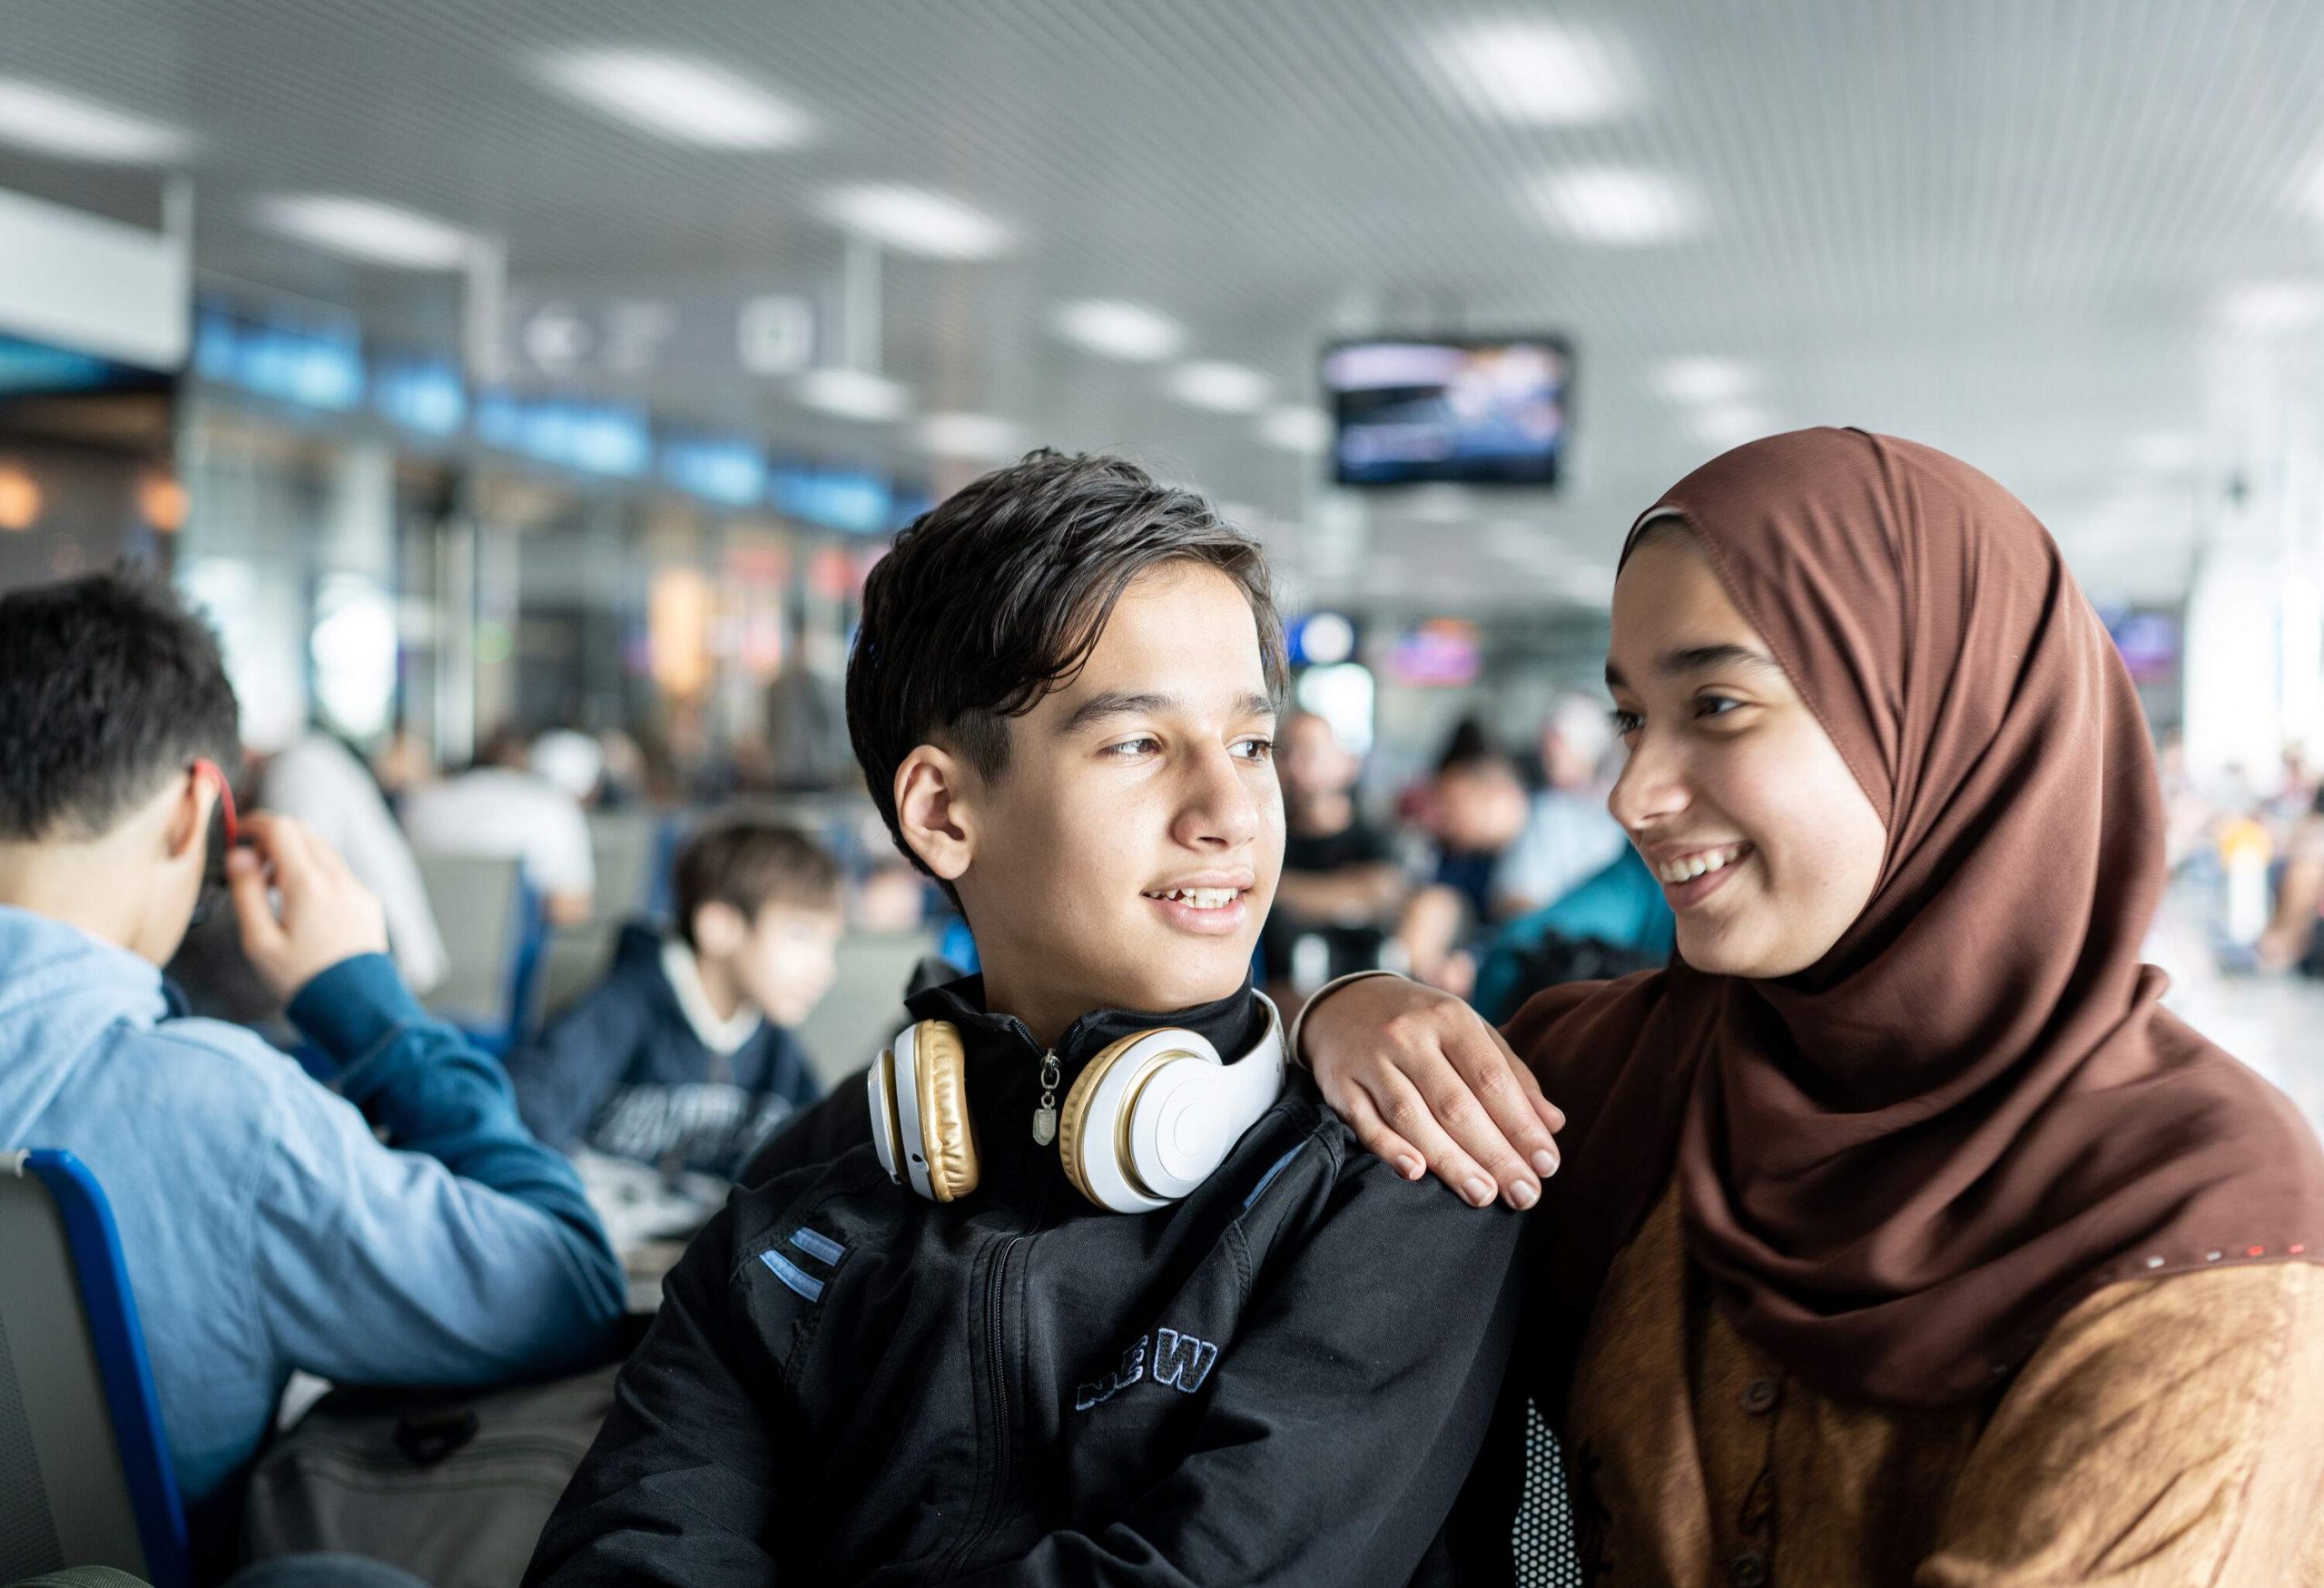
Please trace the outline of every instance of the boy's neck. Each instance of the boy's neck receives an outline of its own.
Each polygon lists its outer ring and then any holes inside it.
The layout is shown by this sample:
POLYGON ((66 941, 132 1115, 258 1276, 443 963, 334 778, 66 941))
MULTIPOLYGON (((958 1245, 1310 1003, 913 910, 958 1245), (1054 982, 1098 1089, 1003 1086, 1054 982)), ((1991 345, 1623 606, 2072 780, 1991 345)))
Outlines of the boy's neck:
POLYGON ((15 842, 0 843, 0 903, 71 925, 103 942, 134 952, 143 934, 144 892, 126 884, 125 875, 101 842, 90 844, 15 842))
POLYGON ((720 957, 702 954, 697 950, 693 955, 700 985, 710 1011, 721 1021, 732 1021, 743 1002, 742 989, 730 966, 720 957))

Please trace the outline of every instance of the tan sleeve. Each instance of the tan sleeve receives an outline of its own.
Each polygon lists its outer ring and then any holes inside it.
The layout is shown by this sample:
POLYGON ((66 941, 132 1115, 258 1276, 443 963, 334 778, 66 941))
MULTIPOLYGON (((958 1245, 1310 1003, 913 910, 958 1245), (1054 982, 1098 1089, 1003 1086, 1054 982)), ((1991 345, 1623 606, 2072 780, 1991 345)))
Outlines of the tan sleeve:
POLYGON ((2055 1588, 2102 1583, 2111 1588, 2318 1588, 2324 1477, 2324 1267, 2297 1262, 2231 1268, 2110 1286, 2063 1318, 2010 1388, 1961 1473, 1932 1551, 1915 1574, 1915 1588, 2055 1588))

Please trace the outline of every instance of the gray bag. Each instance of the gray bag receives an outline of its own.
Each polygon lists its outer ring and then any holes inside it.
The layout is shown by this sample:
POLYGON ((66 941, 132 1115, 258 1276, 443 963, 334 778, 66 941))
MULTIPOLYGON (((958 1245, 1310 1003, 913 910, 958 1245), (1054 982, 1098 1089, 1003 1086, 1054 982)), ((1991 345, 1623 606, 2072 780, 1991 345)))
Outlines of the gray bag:
POLYGON ((616 1366, 547 1384, 475 1391, 415 1391, 343 1387, 328 1394, 254 1467, 244 1511, 243 1553, 251 1561, 300 1551, 340 1551, 389 1562, 440 1588, 517 1588, 542 1528, 610 1408, 616 1366))

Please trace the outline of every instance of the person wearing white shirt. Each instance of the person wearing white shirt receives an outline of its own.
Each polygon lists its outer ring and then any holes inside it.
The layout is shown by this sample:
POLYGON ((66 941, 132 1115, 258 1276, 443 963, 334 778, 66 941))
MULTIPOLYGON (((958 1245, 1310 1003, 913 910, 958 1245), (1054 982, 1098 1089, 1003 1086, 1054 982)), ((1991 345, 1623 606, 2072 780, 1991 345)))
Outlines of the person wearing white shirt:
POLYGON ((590 917, 595 886, 594 861, 586 818, 578 802, 547 778, 506 765, 482 764, 445 782, 415 790, 406 798, 404 827, 415 848, 436 853, 517 859, 527 883, 543 897, 549 922, 560 926, 577 925, 590 917))
POLYGON ((335 739, 321 732, 308 732, 263 762, 258 800, 263 808, 297 819, 344 858, 357 877, 379 900, 386 918, 391 956, 409 988, 422 996, 442 981, 448 965, 448 952, 409 844, 370 775, 353 754, 335 739))

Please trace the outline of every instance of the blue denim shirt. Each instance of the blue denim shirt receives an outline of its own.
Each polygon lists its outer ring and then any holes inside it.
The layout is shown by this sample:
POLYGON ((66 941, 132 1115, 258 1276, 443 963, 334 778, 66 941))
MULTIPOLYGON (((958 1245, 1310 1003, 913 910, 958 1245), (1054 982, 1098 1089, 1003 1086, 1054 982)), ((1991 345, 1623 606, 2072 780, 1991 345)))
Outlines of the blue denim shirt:
POLYGON ((52 919, 0 906, 0 1148, 66 1148, 88 1164, 112 1203, 143 1327, 175 1471, 190 1504, 200 1507, 254 1455, 291 1370, 372 1384, 473 1384, 565 1371, 606 1356, 624 1300, 621 1269, 569 1164, 524 1130, 501 1066, 417 1005, 383 954, 350 958, 313 979, 290 1006, 291 1021, 341 1066, 328 1088, 248 1030, 206 1020, 170 1018, 159 970, 138 957, 52 919))

